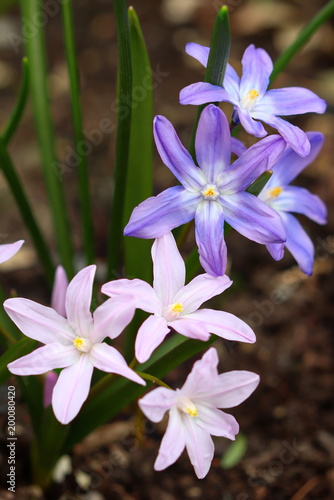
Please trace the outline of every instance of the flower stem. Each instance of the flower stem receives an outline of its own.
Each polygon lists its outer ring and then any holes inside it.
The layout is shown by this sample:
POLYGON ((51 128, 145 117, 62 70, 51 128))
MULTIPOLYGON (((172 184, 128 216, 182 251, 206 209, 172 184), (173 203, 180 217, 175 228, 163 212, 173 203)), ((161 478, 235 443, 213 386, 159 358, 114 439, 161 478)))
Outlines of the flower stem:
POLYGON ((136 372, 139 376, 146 380, 150 381, 154 384, 158 384, 160 386, 165 387, 172 390, 172 388, 161 380, 155 376, 142 372, 136 372))

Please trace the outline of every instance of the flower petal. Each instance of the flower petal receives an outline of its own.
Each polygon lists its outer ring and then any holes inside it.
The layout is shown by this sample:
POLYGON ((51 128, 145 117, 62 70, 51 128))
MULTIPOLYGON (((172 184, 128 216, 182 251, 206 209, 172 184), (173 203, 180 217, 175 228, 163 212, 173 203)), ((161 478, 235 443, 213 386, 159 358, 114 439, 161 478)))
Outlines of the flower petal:
POLYGON ((285 242, 286 238, 281 219, 278 213, 256 197, 248 192, 241 192, 229 196, 225 196, 222 202, 224 206, 225 219, 231 226, 244 236, 253 241, 264 244, 271 243, 280 243, 285 242))
POLYGON ((24 242, 24 240, 19 240, 19 241, 9 244, 4 244, 0 245, 0 264, 8 260, 16 254, 20 249, 24 242))
POLYGON ((229 102, 233 104, 237 104, 237 101, 234 96, 230 94, 220 86, 219 86, 204 82, 198 82, 190 85, 182 89, 179 96, 180 103, 184 105, 188 104, 197 105, 208 103, 219 102, 224 101, 229 102))
POLYGON ((235 108, 237 112, 238 118, 240 122, 243 127, 248 133, 257 137, 265 137, 267 134, 267 132, 260 121, 254 120, 250 112, 246 109, 236 106, 235 108))
POLYGON ((258 375, 252 372, 239 370, 236 370, 218 375, 209 389, 203 399, 209 402, 214 406, 218 408, 229 408, 237 406, 251 395, 258 385, 260 379, 258 375))
POLYGON ((208 47, 195 43, 187 43, 185 48, 185 52, 197 60, 205 67, 207 66, 207 63, 210 51, 210 47, 208 47))
POLYGON ((311 240, 297 219, 291 214, 284 212, 280 212, 281 217, 287 234, 287 240, 285 244, 286 247, 296 260, 301 270, 306 274, 310 276, 312 274, 314 258, 314 246, 311 240))
POLYGON ((154 465, 154 470, 159 471, 163 470, 174 463, 179 458, 185 447, 186 442, 184 426, 179 412, 176 408, 171 408, 169 415, 169 419, 166 431, 162 439, 158 455, 154 465))
POLYGON ((231 154, 231 136, 228 122, 224 113, 216 105, 208 105, 202 112, 199 121, 196 136, 195 146, 196 152, 196 157, 197 161, 204 173, 208 183, 214 183, 219 173, 229 167, 231 154))
POLYGON ((214 406, 209 404, 197 403, 196 406, 198 410, 198 415, 196 418, 196 422, 198 426, 207 431, 211 435, 224 437, 229 439, 234 440, 236 435, 239 431, 239 426, 235 418, 231 415, 225 413, 214 406))
POLYGON ((167 306, 172 303, 173 298, 180 288, 184 287, 185 279, 185 265, 181 255, 177 247, 173 234, 170 232, 154 241, 152 248, 153 272, 154 279, 153 282, 153 287, 158 297, 163 305, 167 306))
POLYGON ((153 288, 147 283, 139 279, 119 279, 117 280, 113 280, 103 285, 101 288, 102 293, 110 297, 123 296, 131 297, 135 302, 135 307, 150 313, 162 314, 162 306, 153 288))
POLYGON ((313 92, 308 89, 300 87, 288 87, 290 88, 273 89, 269 90, 255 106, 256 111, 260 111, 272 113, 279 116, 303 114, 309 112, 324 113, 326 109, 327 103, 313 92))
POLYGON ((81 355, 74 345, 64 345, 56 342, 52 342, 40 347, 29 354, 22 357, 8 364, 8 368, 11 373, 22 376, 33 375, 37 375, 45 373, 56 368, 64 368, 76 362, 81 355))
POLYGON ((162 236, 176 227, 186 223, 193 219, 199 200, 202 199, 200 193, 188 191, 182 186, 175 186, 165 190, 157 196, 151 197, 144 201, 133 210, 129 221, 124 230, 125 236, 132 236, 149 239, 162 236))
POLYGON ((240 157, 246 150, 247 152, 247 148, 240 140, 235 138, 236 137, 231 137, 231 151, 238 157, 240 157))
POLYGON ((325 204, 318 196, 311 193, 306 189, 298 186, 285 186, 281 193, 271 204, 272 208, 279 211, 300 213, 319 224, 327 224, 327 209, 325 204))
POLYGON ((11 298, 4 301, 4 307, 7 313, 20 330, 27 336, 45 344, 56 342, 63 344, 71 344, 75 336, 66 319, 58 314, 55 310, 37 303, 28 299, 22 298, 11 298))
POLYGON ((198 478, 201 479, 205 477, 209 471, 214 454, 214 445, 211 437, 208 431, 202 428, 198 425, 196 425, 195 419, 187 415, 184 418, 186 429, 186 448, 191 462, 198 478))
POLYGON ((119 336, 131 321, 134 315, 136 307, 135 300, 130 296, 118 296, 106 301, 97 308, 94 313, 94 326, 90 338, 93 343, 100 342, 106 337, 113 339, 119 336))
POLYGON ((90 311, 93 285, 96 269, 94 264, 83 269, 72 279, 67 288, 65 305, 68 322, 72 327, 78 336, 88 338, 92 330, 93 322, 92 315, 90 311))
POLYGON ((201 309, 186 316, 186 318, 200 323, 205 327, 207 331, 228 340, 233 341, 251 342, 252 343, 256 341, 255 335, 252 329, 243 321, 234 315, 226 312, 209 309, 201 309))
POLYGON ((81 354, 77 362, 68 367, 63 369, 59 376, 53 391, 52 400, 52 407, 57 420, 63 424, 67 424, 75 418, 79 412, 85 400, 87 399, 90 387, 91 379, 94 367, 90 361, 88 354, 81 354))
POLYGON ((214 276, 221 276, 225 273, 227 262, 227 250, 224 238, 224 213, 223 208, 217 201, 202 201, 198 206, 195 215, 195 235, 200 257, 200 263, 206 272, 214 276))
POLYGON ((215 296, 220 294, 232 285, 232 281, 226 275, 215 277, 206 273, 197 276, 181 289, 175 297, 175 302, 182 303, 183 309, 183 313, 187 315, 195 311, 205 302, 215 296))
POLYGON ((172 327, 176 332, 189 338, 206 341, 210 338, 210 333, 207 331, 206 326, 192 318, 188 318, 188 316, 182 316, 172 321, 168 322, 168 326, 172 327))
POLYGON ((91 363, 97 368, 105 372, 110 373, 114 373, 122 376, 132 381, 145 386, 146 382, 134 371, 128 366, 123 356, 114 348, 110 346, 105 343, 98 343, 94 345, 89 354, 91 363))
POLYGON ((170 389, 163 387, 158 387, 145 395, 143 398, 139 399, 138 404, 141 410, 147 418, 156 423, 161 421, 167 411, 177 404, 177 397, 176 392, 170 389))
POLYGON ((139 329, 137 335, 135 343, 135 355, 138 361, 142 363, 148 360, 154 350, 162 343, 166 336, 170 331, 167 324, 166 318, 160 317, 151 316, 145 320, 139 329))
POLYGON ((266 245, 267 249, 272 257, 274 258, 274 260, 278 261, 282 259, 284 255, 284 251, 285 245, 284 243, 280 244, 268 244, 266 245))
POLYGON ((213 384, 218 376, 218 361, 219 361, 217 352, 215 348, 211 347, 202 357, 202 358, 194 363, 193 367, 180 391, 182 395, 194 400, 195 401, 200 401, 204 399, 208 391, 212 389, 213 384))
POLYGON ((267 52, 261 48, 257 48, 253 45, 248 46, 243 55, 242 62, 243 70, 240 85, 240 95, 243 96, 251 90, 255 90, 259 92, 260 96, 264 94, 269 84, 269 78, 273 68, 273 63, 267 52))
POLYGON ((187 189, 198 189, 203 183, 203 177, 200 169, 195 164, 190 154, 181 143, 171 122, 162 116, 156 116, 154 120, 154 135, 156 146, 163 162, 171 171, 183 186, 187 189))
POLYGON ((59 265, 56 270, 55 275, 53 289, 52 288, 51 306, 59 315, 66 317, 65 301, 68 284, 68 280, 65 269, 59 265))

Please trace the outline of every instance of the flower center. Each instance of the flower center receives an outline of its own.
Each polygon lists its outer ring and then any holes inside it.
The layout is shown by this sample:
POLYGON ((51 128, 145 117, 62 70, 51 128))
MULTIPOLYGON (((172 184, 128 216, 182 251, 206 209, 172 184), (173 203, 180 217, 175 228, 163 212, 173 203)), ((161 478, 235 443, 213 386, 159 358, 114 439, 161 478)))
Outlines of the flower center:
POLYGON ((282 192, 282 187, 278 186, 269 190, 269 193, 268 193, 271 198, 277 198, 282 192))
POLYGON ((201 193, 204 199, 215 201, 219 196, 220 193, 219 192, 216 186, 211 184, 207 184, 203 190, 202 189, 201 193))
POLYGON ((191 417, 193 418, 197 416, 198 416, 198 410, 194 404, 189 398, 185 397, 180 397, 177 404, 178 409, 187 414, 191 417))
POLYGON ((246 95, 241 99, 240 103, 240 107, 245 109, 249 111, 252 111, 256 103, 256 101, 259 95, 259 92, 255 89, 250 89, 252 90, 248 91, 246 95))
POLYGON ((176 302, 168 306, 164 315, 165 319, 168 321, 172 321, 178 318, 183 311, 183 307, 182 303, 180 303, 176 302))
POLYGON ((87 353, 88 352, 91 350, 92 345, 90 340, 85 338, 80 337, 76 337, 73 342, 74 345, 79 351, 87 353))

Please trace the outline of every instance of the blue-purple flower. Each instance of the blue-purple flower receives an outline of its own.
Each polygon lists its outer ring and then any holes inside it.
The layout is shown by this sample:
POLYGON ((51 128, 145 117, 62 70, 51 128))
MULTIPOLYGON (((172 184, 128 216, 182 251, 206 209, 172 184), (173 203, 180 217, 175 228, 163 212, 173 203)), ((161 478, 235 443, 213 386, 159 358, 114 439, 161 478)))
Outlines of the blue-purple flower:
MULTIPOLYGON (((269 83, 269 78, 273 69, 273 63, 267 52, 251 44, 245 51, 242 60, 243 71, 241 79, 231 65, 227 65, 223 87, 203 82, 192 84, 181 90, 180 97, 181 104, 192 104, 196 105, 213 102, 225 101, 234 105, 234 121, 239 121, 247 132, 257 137, 265 137, 267 133, 261 121, 277 129, 292 149, 302 156, 307 156, 310 151, 310 145, 306 135, 301 129, 282 119, 278 116, 284 116, 302 114, 309 112, 324 113, 327 103, 310 90, 299 87, 293 87, 267 90, 269 83)), ((186 45, 186 52, 206 66, 210 49, 195 43, 191 43, 186 45)))
POLYGON ((304 188, 296 186, 289 186, 290 182, 306 167, 313 162, 322 147, 324 139, 322 134, 317 132, 308 132, 307 135, 311 145, 311 150, 308 156, 303 158, 299 156, 289 147, 285 151, 273 169, 273 174, 263 191, 259 194, 259 199, 266 203, 280 214, 287 238, 285 244, 268 244, 267 247, 272 256, 277 260, 283 257, 284 247, 288 249, 296 260, 299 266, 304 273, 308 275, 312 274, 314 255, 314 246, 310 238, 298 221, 290 212, 302 214, 319 224, 325 224, 327 221, 327 210, 325 205, 321 199, 304 188))
POLYGON ((195 236, 199 251, 201 264, 207 273, 216 276, 224 275, 226 267, 226 245, 224 239, 224 225, 225 221, 246 237, 261 244, 283 243, 286 238, 279 214, 246 190, 263 172, 271 168, 277 161, 286 146, 285 141, 278 135, 269 136, 249 148, 231 165, 230 161, 232 144, 228 122, 223 112, 217 106, 209 105, 202 112, 198 126, 195 143, 197 161, 200 167, 196 166, 191 156, 181 143, 171 123, 165 117, 157 116, 154 122, 154 132, 156 145, 162 160, 182 184, 167 189, 157 196, 149 198, 135 208, 124 231, 125 235, 143 238, 157 238, 195 218, 195 236))

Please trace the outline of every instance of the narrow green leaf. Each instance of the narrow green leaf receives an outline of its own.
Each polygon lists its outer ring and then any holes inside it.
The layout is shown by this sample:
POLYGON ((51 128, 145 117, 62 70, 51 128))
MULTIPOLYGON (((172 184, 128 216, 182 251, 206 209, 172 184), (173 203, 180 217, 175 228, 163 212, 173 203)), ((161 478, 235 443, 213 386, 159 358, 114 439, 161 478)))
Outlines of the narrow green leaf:
POLYGON ((0 14, 4 13, 11 8, 15 6, 18 2, 18 0, 1 0, 0 9, 0 14))
POLYGON ((263 172, 251 185, 246 191, 254 195, 254 196, 258 196, 265 186, 271 177, 273 173, 272 169, 267 171, 263 172))
POLYGON ((8 371, 7 366, 9 363, 22 356, 30 353, 37 346, 37 342, 31 339, 23 338, 18 342, 7 350, 0 358, 0 385, 2 385, 12 374, 8 371))
POLYGON ((236 440, 227 448, 220 461, 220 466, 225 469, 230 469, 237 465, 241 460, 244 456, 247 450, 248 445, 248 441, 245 435, 240 433, 236 436, 236 440))

